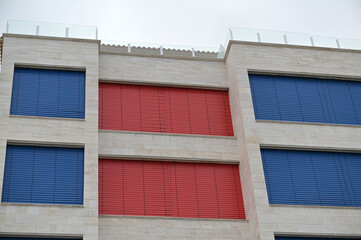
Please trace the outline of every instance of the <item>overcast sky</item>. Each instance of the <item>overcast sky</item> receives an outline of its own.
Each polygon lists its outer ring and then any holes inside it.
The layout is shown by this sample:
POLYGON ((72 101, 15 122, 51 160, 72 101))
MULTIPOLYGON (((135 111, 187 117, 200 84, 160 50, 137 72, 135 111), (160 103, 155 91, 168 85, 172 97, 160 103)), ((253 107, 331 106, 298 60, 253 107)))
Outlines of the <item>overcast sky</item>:
POLYGON ((98 26, 99 32, 99 39, 139 42, 218 47, 225 39, 229 27, 240 27, 309 33, 313 35, 328 36, 361 39, 361 0, 224 0, 220 1, 210 0, 104 0, 100 1, 92 0, 0 0, 0 32, 6 32, 6 21, 9 19, 78 24, 98 26))

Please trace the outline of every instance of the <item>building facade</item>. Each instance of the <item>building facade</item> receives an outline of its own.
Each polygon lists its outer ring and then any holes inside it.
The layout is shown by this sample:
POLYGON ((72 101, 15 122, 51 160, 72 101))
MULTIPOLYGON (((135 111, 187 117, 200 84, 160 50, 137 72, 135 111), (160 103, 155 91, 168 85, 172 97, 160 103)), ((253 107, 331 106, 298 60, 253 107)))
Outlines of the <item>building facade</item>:
POLYGON ((202 52, 193 56, 177 50, 165 51, 160 55, 158 49, 135 48, 130 53, 125 46, 109 46, 93 40, 9 34, 4 34, 0 80, 0 176, 1 187, 0 222, 0 239, 57 238, 93 240, 124 239, 240 239, 244 240, 301 239, 361 239, 361 82, 361 51, 353 50, 234 41, 229 42, 224 59, 217 59, 215 54, 202 52))

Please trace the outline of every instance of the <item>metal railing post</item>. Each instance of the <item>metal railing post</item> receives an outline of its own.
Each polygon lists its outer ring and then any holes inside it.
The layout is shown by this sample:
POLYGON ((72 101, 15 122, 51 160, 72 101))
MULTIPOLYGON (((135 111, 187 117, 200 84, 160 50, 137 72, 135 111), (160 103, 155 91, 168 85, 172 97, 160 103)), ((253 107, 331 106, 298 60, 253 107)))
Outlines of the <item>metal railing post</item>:
POLYGON ((233 37, 233 33, 231 29, 232 28, 229 29, 230 35, 230 40, 234 40, 233 37))
POLYGON ((261 42, 261 38, 260 33, 257 33, 257 36, 258 42, 261 42))
POLYGON ((342 48, 340 46, 339 39, 336 39, 336 43, 338 48, 342 48))

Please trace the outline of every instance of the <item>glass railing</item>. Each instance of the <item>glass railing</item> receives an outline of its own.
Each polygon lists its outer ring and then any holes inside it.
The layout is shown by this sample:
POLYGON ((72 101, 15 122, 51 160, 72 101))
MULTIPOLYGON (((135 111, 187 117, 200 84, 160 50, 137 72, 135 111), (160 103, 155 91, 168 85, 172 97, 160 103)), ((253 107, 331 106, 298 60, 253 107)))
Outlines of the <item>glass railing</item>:
MULTIPOLYGON (((225 45, 218 48, 212 47, 190 46, 164 44, 114 41, 110 40, 102 40, 102 44, 107 46, 117 46, 119 51, 131 53, 138 53, 180 56, 211 58, 223 59, 229 42, 231 40, 254 42, 292 45, 307 46, 361 50, 361 40, 357 39, 352 39, 336 38, 320 36, 314 36, 304 33, 283 32, 277 31, 261 30, 242 28, 230 28, 227 35, 225 45)), ((94 26, 52 23, 9 20, 7 23, 6 33, 47 36, 76 38, 89 39, 98 39, 98 29, 94 26)))
POLYGON ((130 42, 119 41, 109 40, 102 40, 102 45, 109 46, 114 46, 123 47, 123 50, 129 53, 149 53, 162 55, 166 55, 196 57, 211 58, 215 58, 224 59, 224 49, 222 45, 220 48, 210 47, 196 46, 176 45, 168 44, 152 43, 130 42))
POLYGON ((308 34, 304 33, 300 33, 284 32, 277 31, 261 30, 242 28, 230 28, 229 32, 226 38, 225 46, 227 46, 230 40, 244 41, 255 42, 268 43, 283 44, 292 45, 311 46, 318 47, 337 48, 346 49, 361 50, 361 39, 349 39, 339 38, 320 36, 315 36, 308 34))
POLYGON ((16 20, 8 20, 7 24, 6 33, 33 35, 45 36, 60 37, 76 38, 87 39, 98 39, 98 32, 97 27, 93 26, 80 25, 68 24, 52 23, 38 22, 22 21, 16 20))
MULTIPOLYGON (((37 22, 14 20, 8 20, 7 24, 6 33, 32 35, 75 38, 92 39, 98 39, 98 31, 96 26, 90 26, 67 24, 37 22)), ((125 52, 158 54, 163 55, 200 57, 207 58, 218 58, 223 59, 224 55, 224 49, 222 45, 221 48, 193 46, 164 44, 148 43, 130 42, 106 40, 102 40, 102 44, 118 46, 118 50, 125 52), (124 48, 120 49, 119 50, 119 46, 124 48)))

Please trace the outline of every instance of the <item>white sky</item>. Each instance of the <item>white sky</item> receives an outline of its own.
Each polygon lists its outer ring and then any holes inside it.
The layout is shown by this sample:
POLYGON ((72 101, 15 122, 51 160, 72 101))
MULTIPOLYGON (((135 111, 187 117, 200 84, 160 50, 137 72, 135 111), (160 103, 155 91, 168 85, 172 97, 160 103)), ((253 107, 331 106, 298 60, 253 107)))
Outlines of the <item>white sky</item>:
POLYGON ((137 42, 218 47, 225 39, 229 27, 243 27, 261 29, 309 33, 315 35, 361 39, 361 0, 224 0, 220 1, 210 0, 106 0, 99 1, 94 0, 0 0, 0 31, 5 32, 7 19, 91 25, 99 26, 99 39, 137 42))

